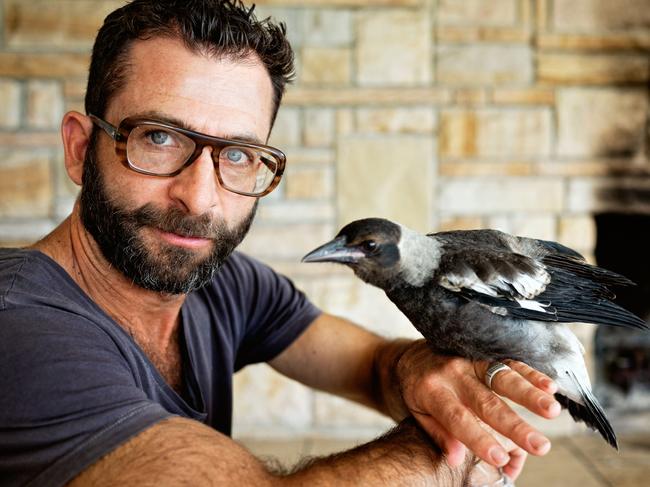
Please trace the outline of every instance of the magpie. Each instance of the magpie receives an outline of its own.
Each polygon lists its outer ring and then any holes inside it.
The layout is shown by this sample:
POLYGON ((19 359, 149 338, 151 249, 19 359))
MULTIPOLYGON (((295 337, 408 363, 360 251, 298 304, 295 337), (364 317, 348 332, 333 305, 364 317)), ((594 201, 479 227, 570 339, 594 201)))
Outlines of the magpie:
POLYGON ((574 419, 599 432, 612 447, 619 449, 615 432, 593 393, 583 357, 585 349, 565 323, 580 322, 649 330, 646 322, 613 302, 615 296, 610 287, 634 285, 632 281, 611 271, 588 264, 578 252, 555 242, 515 236, 492 229, 448 231, 424 235, 386 219, 369 218, 355 221, 343 227, 335 238, 304 256, 302 262, 334 262, 349 266, 360 279, 384 290, 387 296, 407 317, 436 353, 460 356, 474 360, 499 361, 510 359, 523 362, 553 378, 559 387, 555 397, 574 419))

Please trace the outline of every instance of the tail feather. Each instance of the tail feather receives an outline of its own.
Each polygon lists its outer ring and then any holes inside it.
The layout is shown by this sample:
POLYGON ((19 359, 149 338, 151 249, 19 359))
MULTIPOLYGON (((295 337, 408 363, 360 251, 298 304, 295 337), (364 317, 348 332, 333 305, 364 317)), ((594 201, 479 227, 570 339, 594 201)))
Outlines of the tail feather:
POLYGON ((555 397, 563 408, 567 409, 574 420, 583 422, 592 429, 599 432, 608 444, 617 450, 619 449, 616 435, 611 424, 607 418, 604 411, 591 391, 585 388, 571 371, 565 371, 577 388, 584 403, 584 405, 574 401, 563 395, 556 393, 555 397))

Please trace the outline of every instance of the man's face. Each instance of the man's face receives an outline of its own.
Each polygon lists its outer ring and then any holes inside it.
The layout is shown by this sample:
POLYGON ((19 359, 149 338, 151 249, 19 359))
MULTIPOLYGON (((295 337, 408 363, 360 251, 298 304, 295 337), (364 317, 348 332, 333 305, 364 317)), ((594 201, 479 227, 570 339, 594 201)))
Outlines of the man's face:
MULTIPOLYGON (((161 178, 135 173, 122 165, 115 154, 112 139, 99 132, 96 146, 87 151, 81 195, 81 215, 85 226, 97 242, 105 258, 134 283, 146 289, 171 294, 186 293, 206 284, 223 261, 242 240, 252 223, 257 199, 228 192, 219 186, 213 163, 207 148, 192 165, 175 177, 161 178)), ((143 116, 170 119, 191 129, 219 137, 250 139, 264 144, 270 129, 272 102, 272 85, 264 67, 253 57, 245 62, 211 58, 189 52, 178 40, 153 39, 135 43, 131 51, 129 71, 125 85, 111 103, 104 119, 115 125, 128 116, 143 116)))

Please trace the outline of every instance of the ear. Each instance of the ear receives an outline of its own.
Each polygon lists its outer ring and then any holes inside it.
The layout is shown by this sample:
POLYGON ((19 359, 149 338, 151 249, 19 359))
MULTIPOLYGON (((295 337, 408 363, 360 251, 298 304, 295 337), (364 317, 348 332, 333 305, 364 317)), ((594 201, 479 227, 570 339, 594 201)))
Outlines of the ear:
POLYGON ((64 115, 61 128, 64 150, 66 170, 71 180, 76 184, 80 186, 82 181, 83 165, 90 138, 93 128, 93 124, 89 117, 73 110, 64 115))

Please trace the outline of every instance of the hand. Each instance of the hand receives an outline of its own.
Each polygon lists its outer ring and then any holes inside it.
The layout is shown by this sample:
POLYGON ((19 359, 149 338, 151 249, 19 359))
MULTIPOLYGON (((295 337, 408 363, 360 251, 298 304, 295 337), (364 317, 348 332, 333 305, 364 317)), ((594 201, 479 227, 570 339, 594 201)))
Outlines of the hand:
POLYGON ((550 449, 550 441, 515 413, 497 393, 519 404, 536 414, 549 419, 557 416, 562 408, 552 395, 558 388, 549 377, 520 362, 506 361, 512 370, 501 372, 492 381, 492 391, 482 381, 489 364, 483 361, 476 362, 456 357, 440 356, 433 354, 424 340, 419 340, 407 348, 398 361, 396 373, 399 382, 403 401, 410 412, 444 451, 451 467, 463 463, 467 447, 483 460, 491 465, 503 468, 504 473, 514 480, 521 470, 526 454, 516 449, 508 451, 501 446, 495 437, 481 426, 481 421, 525 451, 535 455, 545 455, 550 449))

